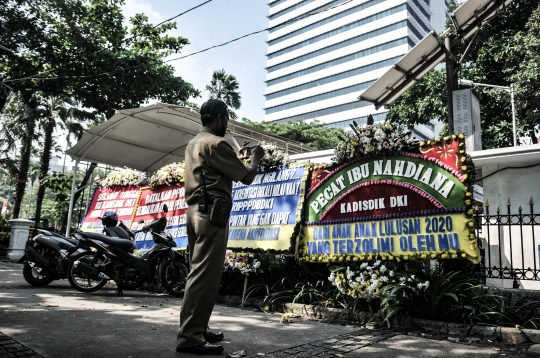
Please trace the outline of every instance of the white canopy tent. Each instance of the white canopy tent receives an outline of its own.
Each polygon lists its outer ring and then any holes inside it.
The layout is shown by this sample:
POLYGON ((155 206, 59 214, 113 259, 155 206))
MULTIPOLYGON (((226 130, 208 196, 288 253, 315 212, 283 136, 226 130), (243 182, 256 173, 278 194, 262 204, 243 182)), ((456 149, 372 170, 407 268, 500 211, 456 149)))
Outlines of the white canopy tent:
MULTIPOLYGON (((199 112, 192 108, 160 103, 149 106, 119 111, 107 121, 86 131, 76 145, 65 151, 75 162, 66 236, 69 236, 76 181, 76 172, 78 164, 82 161, 100 163, 120 167, 128 167, 149 174, 168 164, 184 160, 185 149, 189 141, 200 132, 202 126, 199 112)), ((261 141, 266 141, 274 143, 290 154, 310 152, 314 149, 297 142, 265 132, 235 121, 229 121, 228 130, 225 139, 234 147, 240 148, 238 143, 249 141, 253 145, 261 141)))

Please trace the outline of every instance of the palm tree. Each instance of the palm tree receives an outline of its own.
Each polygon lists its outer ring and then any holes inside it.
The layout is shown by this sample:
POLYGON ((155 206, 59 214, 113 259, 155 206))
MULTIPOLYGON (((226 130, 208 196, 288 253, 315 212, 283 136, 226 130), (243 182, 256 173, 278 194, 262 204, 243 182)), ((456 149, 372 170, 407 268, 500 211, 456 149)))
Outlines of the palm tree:
POLYGON ((213 72, 211 83, 205 87, 210 93, 210 98, 223 100, 229 108, 229 118, 236 120, 237 116, 235 112, 230 109, 232 108, 236 110, 240 108, 241 104, 241 97, 239 92, 237 92, 239 85, 235 76, 227 74, 223 68, 222 70, 213 72))
POLYGON ((95 120, 95 113, 78 108, 77 104, 72 98, 67 98, 49 97, 46 101, 41 125, 44 134, 39 176, 39 185, 36 197, 35 216, 36 228, 40 221, 42 205, 45 194, 46 184, 45 178, 48 174, 50 161, 53 150, 54 141, 53 134, 54 130, 58 127, 68 131, 68 143, 70 134, 79 135, 83 130, 83 123, 91 120, 95 120))
POLYGON ((12 218, 19 218, 22 202, 28 179, 29 166, 33 148, 32 144, 35 137, 35 133, 36 123, 39 117, 39 112, 38 107, 39 103, 36 97, 25 93, 25 95, 13 94, 9 97, 0 119, 2 123, 3 130, 0 136, 0 152, 2 152, 2 157, 7 156, 6 161, 8 168, 16 180, 14 195, 14 202, 12 214, 12 218), (15 154, 20 149, 20 155, 18 160, 8 160, 8 158, 16 158, 15 154))

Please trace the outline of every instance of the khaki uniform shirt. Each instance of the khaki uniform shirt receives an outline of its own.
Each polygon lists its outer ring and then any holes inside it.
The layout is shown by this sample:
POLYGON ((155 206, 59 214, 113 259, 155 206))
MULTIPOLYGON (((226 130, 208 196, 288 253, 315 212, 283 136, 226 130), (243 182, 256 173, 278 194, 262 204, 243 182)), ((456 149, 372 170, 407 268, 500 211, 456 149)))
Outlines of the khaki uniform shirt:
POLYGON ((232 200, 232 181, 238 182, 250 171, 238 157, 232 147, 228 144, 224 138, 217 136, 210 128, 204 127, 200 133, 188 143, 185 153, 185 196, 188 206, 197 203, 198 194, 203 185, 202 172, 206 186, 207 198, 213 198, 220 197, 232 200))

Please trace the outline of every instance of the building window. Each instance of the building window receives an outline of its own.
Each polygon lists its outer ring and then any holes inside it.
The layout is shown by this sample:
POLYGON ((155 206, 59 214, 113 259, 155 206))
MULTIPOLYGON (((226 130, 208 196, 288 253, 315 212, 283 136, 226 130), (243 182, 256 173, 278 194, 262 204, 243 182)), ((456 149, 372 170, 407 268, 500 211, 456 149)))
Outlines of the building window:
POLYGON ((408 5, 407 6, 408 11, 414 19, 419 25, 426 33, 430 31, 431 29, 431 24, 427 25, 420 19, 415 11, 413 11, 412 7, 408 5))
POLYGON ((347 87, 332 91, 309 97, 299 100, 272 107, 265 110, 265 114, 269 114, 288 109, 317 102, 328 99, 352 93, 358 92, 362 90, 366 89, 373 84, 375 80, 370 81, 347 87))
POLYGON ((286 75, 268 81, 266 86, 269 86, 306 75, 312 73, 344 63, 369 55, 392 48, 403 44, 407 44, 407 38, 402 38, 393 41, 360 51, 356 53, 351 54, 323 63, 286 75))
POLYGON ((290 121, 300 120, 304 120, 317 119, 321 117, 333 114, 351 110, 361 108, 368 106, 372 106, 372 103, 367 101, 360 101, 356 100, 356 101, 344 104, 323 109, 315 111, 308 112, 294 116, 283 118, 272 122, 279 123, 286 123, 290 121))
POLYGON ((300 85, 266 95, 266 100, 270 100, 294 93, 298 92, 323 85, 340 80, 372 71, 381 68, 393 65, 402 57, 400 56, 381 61, 354 69, 313 81, 300 85))
MULTIPOLYGON (((268 55, 268 59, 272 59, 295 50, 299 49, 312 44, 345 32, 364 25, 372 22, 395 13, 405 10, 405 6, 400 6, 374 15, 351 23, 317 36, 288 47, 268 55)), ((377 36, 374 32, 382 30, 383 29, 379 29, 374 31, 370 32, 371 36, 377 36)))
POLYGON ((373 0, 371 1, 346 10, 337 14, 331 16, 322 20, 299 29, 287 34, 277 38, 269 41, 268 44, 271 46, 304 33, 316 28, 333 22, 347 16, 377 4, 386 1, 384 0, 373 0))
MULTIPOLYGON (((348 120, 336 122, 325 124, 326 127, 335 128, 350 128, 350 125, 354 125, 353 121, 357 123, 359 125, 367 124, 367 120, 368 116, 362 116, 364 117, 360 117, 348 120)), ((377 122, 385 120, 387 113, 388 112, 384 112, 384 113, 373 114, 372 116, 375 122, 377 122)))
MULTIPOLYGON (((300 8, 308 4, 313 2, 315 0, 305 0, 287 8, 275 13, 275 14, 268 16, 269 19, 272 20, 277 18, 290 12, 300 8)), ((325 5, 321 6, 309 11, 314 13, 325 10, 349 0, 335 0, 325 5)), ((289 25, 292 23, 288 21, 282 25, 289 25)), ((308 16, 310 13, 303 15, 304 16, 308 16)))
POLYGON ((328 53, 338 50, 369 39, 407 26, 407 21, 403 21, 398 23, 367 33, 358 36, 327 47, 321 49, 293 59, 288 61, 283 62, 277 65, 269 67, 267 70, 269 74, 270 73, 293 65, 322 55, 328 53))
POLYGON ((268 7, 272 8, 280 4, 285 2, 286 1, 288 0, 278 0, 274 2, 268 5, 270 6, 268 7))

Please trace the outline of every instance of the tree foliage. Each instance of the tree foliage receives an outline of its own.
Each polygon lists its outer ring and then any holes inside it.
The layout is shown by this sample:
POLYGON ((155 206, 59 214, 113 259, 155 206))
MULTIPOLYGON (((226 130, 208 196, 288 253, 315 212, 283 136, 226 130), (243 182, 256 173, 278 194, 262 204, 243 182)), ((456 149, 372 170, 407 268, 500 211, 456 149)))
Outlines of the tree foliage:
POLYGON ((243 117, 242 122, 248 125, 258 129, 264 130, 273 134, 303 143, 313 148, 320 150, 335 148, 339 142, 343 140, 344 136, 344 132, 343 129, 325 127, 323 123, 317 121, 309 122, 309 123, 301 120, 297 121, 290 121, 286 123, 262 122, 255 122, 243 117))
MULTIPOLYGON (((91 114, 91 124, 110 118, 117 110, 142 106, 151 99, 174 104, 184 104, 192 97, 198 97, 201 93, 174 73, 174 68, 165 62, 166 57, 181 50, 189 41, 181 36, 175 37, 167 34, 177 26, 172 22, 153 26, 145 15, 138 14, 131 18, 126 28, 122 11, 123 0, 0 0, 0 43, 14 52, 0 52, 0 80, 14 89, 16 95, 27 110, 34 111, 36 115, 10 120, 24 124, 19 126, 18 136, 11 136, 17 153, 10 158, 19 158, 12 167, 20 167, 15 181, 17 186, 15 208, 19 208, 27 181, 27 172, 24 168, 29 161, 28 143, 32 149, 36 146, 36 134, 43 130, 44 134, 51 134, 50 113, 40 117, 40 112, 46 113, 47 102, 39 99, 57 98, 77 101, 79 108, 83 107, 91 114), (40 119, 44 127, 37 125, 40 119)), ((86 124, 73 116, 64 126, 80 135, 86 124)), ((95 166, 91 166, 78 187, 84 186, 95 166)), ((50 159, 45 145, 44 161, 50 159)), ((0 157, 5 163, 10 164, 11 159, 0 157)))
MULTIPOLYGON (((457 57, 461 62, 458 74, 459 78, 492 85, 507 86, 513 83, 516 89, 516 106, 518 134, 532 129, 532 125, 538 121, 537 111, 540 95, 538 86, 540 55, 538 37, 540 33, 539 24, 540 0, 515 0, 480 29, 464 57, 469 40, 456 46, 457 57)), ((438 119, 446 122, 447 115, 446 104, 446 79, 445 68, 431 71, 399 98, 393 105, 389 106, 388 120, 411 125, 428 122, 432 119, 438 119)), ((512 146, 512 117, 510 96, 507 91, 482 87, 474 87, 480 95, 483 149, 512 146)), ((449 21, 446 26, 454 28, 449 21)))

